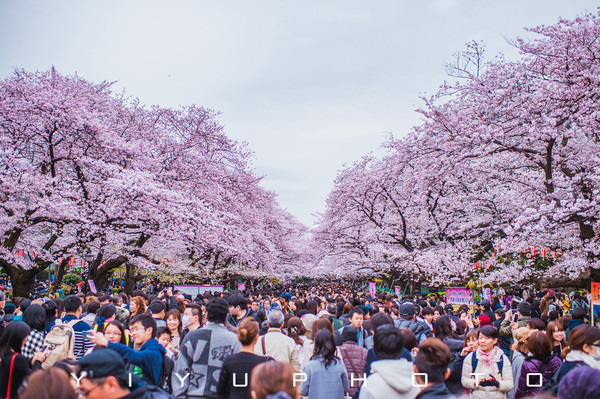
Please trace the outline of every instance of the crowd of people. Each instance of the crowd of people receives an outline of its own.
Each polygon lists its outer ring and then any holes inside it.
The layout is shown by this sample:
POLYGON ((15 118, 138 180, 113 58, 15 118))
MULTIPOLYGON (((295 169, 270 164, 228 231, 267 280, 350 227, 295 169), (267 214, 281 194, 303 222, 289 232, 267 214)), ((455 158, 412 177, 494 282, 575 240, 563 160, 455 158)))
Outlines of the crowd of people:
POLYGON ((257 399, 416 398, 421 399, 465 397, 499 399, 543 398, 578 399, 600 398, 600 329, 589 324, 590 306, 585 296, 575 291, 509 289, 469 306, 448 304, 443 294, 421 294, 399 297, 383 292, 372 295, 361 288, 335 283, 266 287, 233 292, 211 292, 193 297, 172 289, 150 286, 131 293, 72 293, 64 298, 51 298, 40 295, 9 300, 0 290, 0 307, 5 311, 0 322, 0 397, 13 398, 248 398, 257 399))

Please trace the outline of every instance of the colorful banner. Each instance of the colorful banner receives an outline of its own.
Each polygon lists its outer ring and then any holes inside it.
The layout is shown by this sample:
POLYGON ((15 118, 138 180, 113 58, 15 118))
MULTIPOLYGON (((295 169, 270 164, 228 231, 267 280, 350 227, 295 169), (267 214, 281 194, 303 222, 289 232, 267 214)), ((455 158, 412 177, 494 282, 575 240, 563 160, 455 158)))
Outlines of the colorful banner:
POLYGON ((399 300, 401 296, 400 293, 400 288, 399 286, 395 286, 394 289, 395 293, 398 298, 399 300))
POLYGON ((369 293, 373 299, 374 298, 375 298, 376 287, 376 283, 374 282, 369 282, 369 293))
POLYGON ((469 305, 473 305, 473 298, 472 291, 468 289, 462 288, 446 288, 446 296, 447 300, 445 301, 449 304, 463 305, 464 304, 469 305))
POLYGON ((600 312, 600 282, 592 282, 591 285, 591 299, 590 297, 591 319, 592 325, 595 325, 595 319, 597 319, 600 312))
POLYGON ((238 290, 241 291, 245 290, 246 288, 246 287, 245 283, 238 283, 238 290))
POLYGON ((94 281, 90 279, 89 281, 88 279, 88 283, 90 287, 91 292, 93 293, 97 293, 97 291, 94 281))

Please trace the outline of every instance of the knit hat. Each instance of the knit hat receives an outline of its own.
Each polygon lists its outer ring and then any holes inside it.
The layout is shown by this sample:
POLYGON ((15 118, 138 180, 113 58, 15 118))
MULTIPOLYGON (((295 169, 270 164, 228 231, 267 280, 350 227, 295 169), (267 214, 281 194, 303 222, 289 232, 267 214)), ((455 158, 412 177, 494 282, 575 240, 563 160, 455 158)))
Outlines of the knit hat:
POLYGON ((600 370, 591 367, 587 367, 576 367, 566 374, 561 380, 559 385, 558 394, 558 399, 569 399, 573 398, 582 399, 593 399, 598 398, 598 392, 600 392, 600 370))
POLYGON ((489 316, 485 315, 483 315, 479 317, 479 322, 480 326, 488 325, 491 324, 491 320, 489 316))

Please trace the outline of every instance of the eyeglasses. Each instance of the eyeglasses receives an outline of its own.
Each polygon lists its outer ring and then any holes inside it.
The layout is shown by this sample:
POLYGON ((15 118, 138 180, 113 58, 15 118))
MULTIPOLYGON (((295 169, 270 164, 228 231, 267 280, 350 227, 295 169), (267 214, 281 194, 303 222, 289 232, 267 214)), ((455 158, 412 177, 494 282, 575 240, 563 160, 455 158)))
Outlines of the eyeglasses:
MULTIPOLYGON (((104 385, 107 379, 107 377, 103 377, 99 378, 95 378, 95 379, 90 378, 90 381, 94 384, 94 388, 93 388, 89 390, 85 390, 80 387, 77 388, 77 392, 82 396, 86 397, 88 396, 94 391, 104 385)), ((93 376, 93 372, 91 369, 88 374, 93 376)))
POLYGON ((95 385, 94 388, 88 391, 85 390, 80 387, 77 388, 77 392, 82 396, 86 397, 90 395, 93 391, 101 387, 99 385, 95 385))
POLYGON ((142 331, 142 332, 146 330, 146 328, 142 327, 137 327, 130 330, 133 333, 138 331, 142 331))

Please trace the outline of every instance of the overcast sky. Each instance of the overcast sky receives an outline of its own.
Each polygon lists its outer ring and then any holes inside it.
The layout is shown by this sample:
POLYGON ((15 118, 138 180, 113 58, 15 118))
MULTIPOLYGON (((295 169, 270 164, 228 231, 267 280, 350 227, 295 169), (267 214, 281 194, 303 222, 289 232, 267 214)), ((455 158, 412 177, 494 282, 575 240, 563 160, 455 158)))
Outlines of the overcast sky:
POLYGON ((446 77, 442 64, 471 40, 484 41, 489 58, 501 51, 512 58, 517 54, 503 39, 526 35, 522 28, 554 23, 561 17, 570 19, 586 11, 597 12, 595 1, 507 0, 493 2, 477 0, 301 1, 225 0, 203 1, 54 1, 0 0, 0 77, 7 77, 15 67, 31 70, 47 70, 53 65, 63 74, 76 73, 90 81, 118 80, 117 88, 147 104, 174 106, 195 104, 221 112, 220 120, 231 138, 247 142, 255 154, 254 166, 257 174, 264 176, 263 186, 279 194, 279 203, 309 227, 315 220, 315 214, 324 210, 326 198, 338 170, 379 147, 389 132, 399 137, 420 121, 414 110, 421 105, 419 94, 432 94, 446 77))

